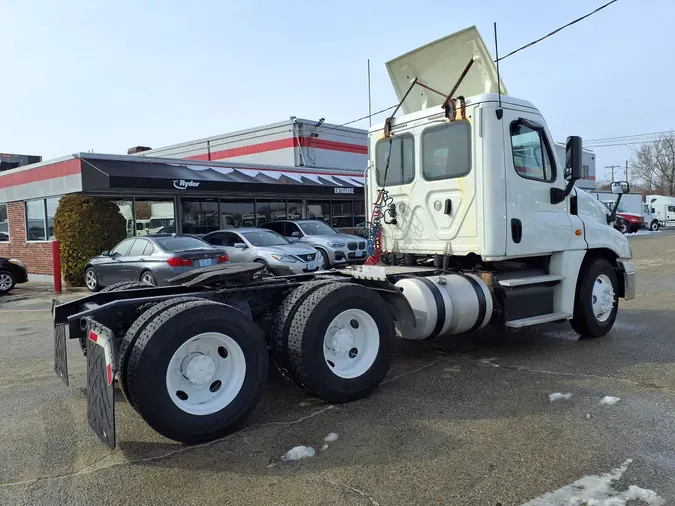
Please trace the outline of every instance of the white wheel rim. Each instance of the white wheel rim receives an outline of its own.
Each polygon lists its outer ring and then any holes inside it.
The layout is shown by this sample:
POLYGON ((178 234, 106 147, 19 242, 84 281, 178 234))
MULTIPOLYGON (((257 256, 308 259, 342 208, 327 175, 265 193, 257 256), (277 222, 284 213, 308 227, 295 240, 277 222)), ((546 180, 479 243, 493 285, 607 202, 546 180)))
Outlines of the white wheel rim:
POLYGON ((89 289, 95 289, 97 284, 96 274, 92 271, 94 270, 88 270, 85 276, 85 280, 86 284, 89 289))
POLYGON ((147 273, 145 273, 142 278, 141 281, 143 284, 154 286, 154 280, 151 274, 147 273))
POLYGON ((0 290, 4 291, 9 290, 12 284, 12 278, 8 275, 4 273, 3 273, 1 274, 0 275, 0 290))
POLYGON ((608 320, 614 308, 615 300, 615 295, 614 288, 611 281, 608 276, 604 274, 600 274, 595 280, 592 293, 592 304, 594 315, 599 322, 604 322, 608 320))
POLYGON ((323 351, 325 360, 330 370, 339 377, 349 379, 360 377, 368 371, 376 360, 379 349, 379 330, 375 321, 367 312, 357 309, 349 309, 336 316, 329 325, 324 337, 323 351))
POLYGON ((231 403, 242 389, 246 375, 246 360, 241 347, 229 336, 219 333, 202 333, 191 338, 179 347, 170 360, 166 375, 166 385, 170 398, 179 409, 193 415, 208 415, 219 412, 231 403))

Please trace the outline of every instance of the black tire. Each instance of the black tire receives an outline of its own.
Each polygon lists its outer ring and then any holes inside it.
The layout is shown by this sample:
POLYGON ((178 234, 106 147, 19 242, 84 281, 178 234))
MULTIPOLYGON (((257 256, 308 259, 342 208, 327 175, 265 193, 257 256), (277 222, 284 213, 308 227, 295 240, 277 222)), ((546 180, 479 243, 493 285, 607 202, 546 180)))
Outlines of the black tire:
POLYGON ((621 233, 625 234, 629 233, 630 229, 630 227, 628 223, 624 220, 617 221, 616 228, 616 229, 620 231, 621 233))
POLYGON ((202 300, 182 303, 157 314, 137 338, 127 364, 127 383, 129 395, 134 408, 152 428, 165 437, 184 443, 193 444, 219 438, 233 431, 255 407, 261 396, 268 376, 268 356, 263 334, 257 325, 240 311, 229 306, 202 300), (175 351, 186 341, 197 334, 205 332, 218 332, 230 336, 242 350, 246 363, 246 371, 243 385, 229 404, 217 412, 206 415, 189 414, 178 407, 170 397, 167 389, 166 370, 175 351))
POLYGON ((16 280, 14 275, 11 271, 3 269, 4 270, 0 270, 0 275, 9 279, 9 283, 8 287, 4 288, 0 288, 0 295, 4 295, 8 293, 13 289, 16 284, 16 280))
POLYGON ((318 250, 322 257, 324 262, 324 269, 329 269, 332 267, 328 256, 327 252, 322 249, 318 248, 315 248, 318 250))
POLYGON ((660 227, 658 220, 654 220, 650 223, 649 230, 652 231, 658 231, 660 227))
POLYGON ((320 287, 333 283, 333 280, 318 280, 304 283, 295 289, 285 298, 277 311, 274 319, 275 323, 271 336, 270 343, 270 347, 271 357, 277 368, 284 377, 293 382, 293 379, 289 371, 288 354, 288 334, 292 319, 296 312, 299 306, 312 292, 320 287))
POLYGON ((618 287, 616 271, 609 261, 603 258, 591 258, 583 264, 579 277, 575 296, 574 313, 573 317, 570 321, 572 328, 583 338, 596 338, 606 335, 612 328, 615 321, 618 309, 618 287), (593 309, 593 288, 597 282, 601 282, 598 278, 602 275, 606 276, 612 284, 614 295, 613 308, 608 318, 603 321, 598 320, 593 309))
MULTIPOLYGON (((130 282, 127 281, 123 282, 119 282, 101 289, 99 288, 100 292, 103 293, 126 290, 137 288, 141 288, 147 286, 137 282, 130 282)), ((87 354, 87 337, 82 335, 79 339, 80 346, 82 350, 83 355, 86 356, 87 354)))
POLYGON ((157 281, 154 275, 151 271, 147 270, 141 273, 139 280, 140 284, 144 286, 157 286, 157 281))
POLYGON ((85 269, 84 277, 85 275, 85 286, 86 284, 88 290, 93 293, 97 292, 101 290, 101 286, 98 280, 98 277, 95 271, 92 267, 89 267, 85 269), (86 283, 86 279, 89 273, 90 274, 94 277, 94 278, 96 282, 96 285, 91 287, 86 283))
POLYGON ((148 286, 143 284, 139 282, 122 281, 111 285, 106 287, 101 290, 102 293, 118 291, 147 287, 148 286))
POLYGON ((326 401, 336 403, 348 402, 364 397, 374 390, 386 376, 393 358, 394 331, 393 318, 384 300, 374 291, 360 285, 341 283, 332 283, 314 290, 299 306, 291 318, 288 336, 288 359, 289 371, 294 381, 326 401), (324 338, 328 327, 336 316, 349 309, 358 309, 365 312, 375 323, 378 333, 379 344, 373 364, 361 375, 349 379, 336 375, 328 364, 324 355, 324 338))
POLYGON ((118 355, 118 369, 120 380, 120 384, 124 395, 127 399, 129 403, 133 405, 129 395, 127 384, 127 370, 128 360, 134 345, 139 336, 151 321, 159 314, 172 307, 186 302, 197 301, 205 301, 205 299, 194 297, 178 297, 172 299, 166 300, 155 305, 146 310, 138 317, 127 331, 120 344, 118 355))

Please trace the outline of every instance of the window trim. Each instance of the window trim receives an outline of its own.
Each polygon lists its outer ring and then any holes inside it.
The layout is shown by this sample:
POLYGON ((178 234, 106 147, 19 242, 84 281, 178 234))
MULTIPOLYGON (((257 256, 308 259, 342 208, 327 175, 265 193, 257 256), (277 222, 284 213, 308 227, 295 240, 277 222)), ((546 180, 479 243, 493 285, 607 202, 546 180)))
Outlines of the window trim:
POLYGON ((533 121, 523 118, 519 118, 512 121, 509 126, 509 135, 511 150, 511 156, 514 172, 520 177, 524 179, 550 184, 557 181, 558 173, 556 161, 553 155, 544 126, 533 121), (551 166, 551 179, 545 179, 524 175, 518 172, 515 168, 515 155, 513 147, 513 135, 512 131, 514 124, 525 126, 539 134, 540 141, 546 150, 551 166))
POLYGON ((8 238, 7 241, 0 241, 0 244, 7 244, 11 243, 12 236, 11 235, 11 230, 9 216, 9 207, 8 203, 0 203, 0 207, 5 206, 6 210, 7 218, 7 234, 8 238))
POLYGON ((466 120, 461 120, 459 121, 449 122, 438 125, 433 125, 424 129, 420 137, 422 162, 421 167, 421 173, 423 180, 428 182, 445 181, 464 177, 470 174, 473 168, 473 160, 471 146, 472 134, 470 123, 466 120), (428 133, 444 129, 452 128, 456 125, 464 125, 468 131, 467 143, 468 142, 467 150, 469 161, 468 170, 462 174, 450 177, 428 178, 425 174, 425 137, 428 133))
POLYGON ((24 225, 25 237, 26 243, 40 243, 53 242, 48 239, 47 232, 47 219, 46 198, 41 198, 37 199, 30 199, 24 201, 24 225), (42 210, 43 214, 42 219, 43 221, 44 239, 29 239, 28 209, 28 202, 42 202, 42 210))
POLYGON ((413 134, 409 132, 404 133, 393 136, 393 140, 399 139, 403 142, 405 138, 412 138, 412 170, 411 179, 397 184, 386 184, 386 180, 381 183, 380 185, 377 158, 378 146, 384 142, 388 143, 391 139, 385 138, 378 140, 375 146, 375 181, 378 187, 390 187, 407 185, 413 183, 415 180, 417 170, 416 161, 416 151, 415 138, 413 134))

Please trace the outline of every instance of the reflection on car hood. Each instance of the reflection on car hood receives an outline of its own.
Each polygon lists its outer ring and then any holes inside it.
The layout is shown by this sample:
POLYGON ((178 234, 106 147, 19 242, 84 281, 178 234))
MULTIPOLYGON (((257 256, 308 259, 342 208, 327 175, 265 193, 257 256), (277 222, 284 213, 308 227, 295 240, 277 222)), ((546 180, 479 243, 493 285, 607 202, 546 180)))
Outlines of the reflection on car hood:
POLYGON ((304 255, 309 254, 316 253, 316 250, 310 246, 298 244, 288 244, 286 245, 258 247, 256 248, 259 250, 263 250, 268 252, 277 254, 298 255, 304 255))
POLYGON ((336 235, 310 235, 305 237, 305 239, 311 242, 332 243, 339 243, 358 242, 365 241, 365 239, 361 237, 353 235, 345 234, 338 234, 336 235))

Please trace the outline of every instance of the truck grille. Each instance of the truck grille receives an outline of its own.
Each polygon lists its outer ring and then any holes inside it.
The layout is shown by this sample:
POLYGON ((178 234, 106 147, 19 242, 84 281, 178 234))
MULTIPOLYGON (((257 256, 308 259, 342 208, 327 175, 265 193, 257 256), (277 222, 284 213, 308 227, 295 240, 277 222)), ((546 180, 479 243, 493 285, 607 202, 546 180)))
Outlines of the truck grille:
POLYGON ((305 254, 303 255, 295 255, 299 258, 304 261, 308 261, 307 262, 315 260, 316 256, 316 254, 305 254))
POLYGON ((348 244, 348 248, 350 251, 354 251, 357 249, 358 245, 358 243, 356 242, 349 242, 348 244))

